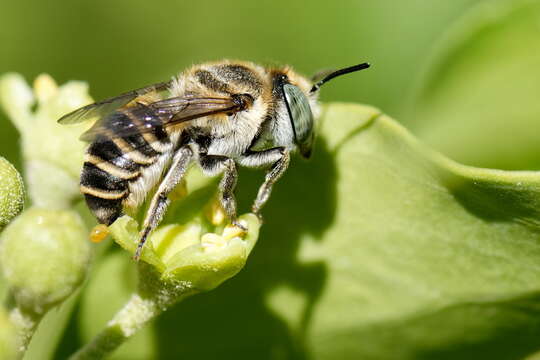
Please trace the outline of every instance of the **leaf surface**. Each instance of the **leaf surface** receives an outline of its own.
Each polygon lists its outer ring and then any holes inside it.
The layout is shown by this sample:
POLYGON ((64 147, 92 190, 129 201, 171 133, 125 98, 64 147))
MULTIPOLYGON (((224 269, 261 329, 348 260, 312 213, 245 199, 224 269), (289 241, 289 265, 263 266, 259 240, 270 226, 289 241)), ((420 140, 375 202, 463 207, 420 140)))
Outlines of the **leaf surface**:
POLYGON ((540 92, 540 29, 538 25, 540 17, 540 2, 536 0, 490 1, 481 4, 453 27, 446 38, 439 42, 438 50, 429 62, 428 70, 410 107, 409 115, 405 117, 413 132, 430 145, 459 162, 477 166, 510 169, 540 169, 540 102, 537 97, 540 92))
MULTIPOLYGON (((540 172, 488 170, 463 166, 422 145, 400 125, 375 109, 358 105, 333 103, 325 107, 319 140, 311 162, 295 159, 290 170, 276 186, 267 208, 258 243, 245 268, 236 276, 211 292, 188 298, 154 323, 156 358, 187 357, 212 360, 218 356, 240 359, 284 357, 298 359, 475 359, 482 355, 492 359, 514 359, 536 351, 540 332, 540 249, 539 232, 540 172)), ((259 172, 241 172, 237 191, 241 208, 248 208, 263 177, 259 172)))

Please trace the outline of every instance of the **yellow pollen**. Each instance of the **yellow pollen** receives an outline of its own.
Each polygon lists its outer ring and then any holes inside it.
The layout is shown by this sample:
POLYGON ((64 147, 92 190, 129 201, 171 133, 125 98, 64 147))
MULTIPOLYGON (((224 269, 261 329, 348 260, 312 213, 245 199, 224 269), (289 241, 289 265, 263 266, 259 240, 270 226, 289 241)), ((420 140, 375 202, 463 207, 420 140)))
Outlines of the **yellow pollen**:
POLYGON ((105 239, 109 234, 109 230, 107 226, 103 224, 97 224, 91 231, 89 237, 91 242, 95 243, 99 243, 105 239))

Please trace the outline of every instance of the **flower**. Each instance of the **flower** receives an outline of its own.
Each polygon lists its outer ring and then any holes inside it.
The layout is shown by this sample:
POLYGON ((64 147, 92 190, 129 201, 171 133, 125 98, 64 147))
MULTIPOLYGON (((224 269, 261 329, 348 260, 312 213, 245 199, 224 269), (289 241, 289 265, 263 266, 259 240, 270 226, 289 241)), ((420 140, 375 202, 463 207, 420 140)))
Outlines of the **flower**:
MULTIPOLYGON (((225 226, 221 231, 211 232, 204 232, 204 225, 201 219, 197 218, 184 225, 172 224, 159 227, 149 238, 142 251, 141 260, 153 266, 160 275, 161 280, 167 282, 181 282, 186 288, 207 291, 212 289, 239 272, 243 267, 258 238, 260 223, 257 217, 252 214, 247 214, 240 217, 239 221, 247 227, 247 233, 232 225, 225 226)), ((140 237, 137 222, 128 216, 124 216, 111 225, 110 230, 113 237, 118 244, 134 255, 140 237)))

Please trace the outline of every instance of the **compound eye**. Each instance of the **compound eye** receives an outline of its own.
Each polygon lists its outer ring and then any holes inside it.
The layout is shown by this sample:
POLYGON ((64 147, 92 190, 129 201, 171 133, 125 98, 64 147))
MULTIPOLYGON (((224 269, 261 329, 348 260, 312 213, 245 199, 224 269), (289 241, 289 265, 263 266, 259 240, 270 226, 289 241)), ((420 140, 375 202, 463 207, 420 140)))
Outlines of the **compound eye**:
POLYGON ((301 154, 306 158, 310 156, 313 143, 313 132, 314 122, 309 101, 304 93, 296 86, 289 84, 283 84, 282 88, 285 96, 285 101, 294 132, 295 142, 298 147, 301 154))

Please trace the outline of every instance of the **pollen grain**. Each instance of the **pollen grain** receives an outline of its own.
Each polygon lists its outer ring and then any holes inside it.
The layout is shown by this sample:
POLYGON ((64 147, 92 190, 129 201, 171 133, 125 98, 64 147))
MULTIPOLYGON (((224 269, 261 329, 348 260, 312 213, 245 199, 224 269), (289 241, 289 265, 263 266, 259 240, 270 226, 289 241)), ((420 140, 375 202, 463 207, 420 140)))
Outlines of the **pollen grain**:
POLYGON ((91 242, 95 243, 99 243, 103 241, 109 234, 110 232, 107 226, 103 224, 97 224, 91 231, 89 237, 91 242))

